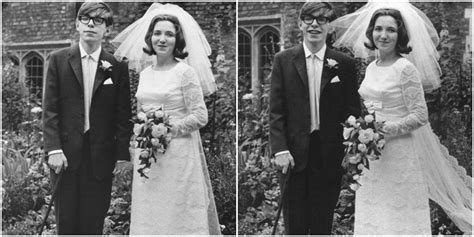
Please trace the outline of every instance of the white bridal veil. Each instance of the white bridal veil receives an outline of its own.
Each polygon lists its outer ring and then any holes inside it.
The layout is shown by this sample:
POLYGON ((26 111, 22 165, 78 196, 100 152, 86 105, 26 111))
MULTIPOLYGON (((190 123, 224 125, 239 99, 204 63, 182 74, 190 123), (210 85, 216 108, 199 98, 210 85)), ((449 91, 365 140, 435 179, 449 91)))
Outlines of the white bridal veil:
POLYGON ((384 8, 390 8, 399 10, 402 14, 403 19, 407 29, 410 42, 407 44, 412 47, 412 52, 404 56, 415 65, 422 76, 422 83, 425 91, 436 89, 440 86, 440 78, 441 70, 438 63, 439 55, 436 47, 440 41, 436 30, 427 16, 414 6, 407 2, 390 2, 370 2, 365 5, 355 12, 341 17, 332 22, 331 25, 335 27, 338 40, 332 45, 335 47, 346 47, 352 50, 355 57, 366 58, 376 55, 377 51, 371 51, 364 46, 364 43, 369 41, 365 34, 367 27, 374 12, 379 9, 384 8))
MULTIPOLYGON (((376 2, 368 3, 355 12, 344 16, 332 22, 338 38, 334 44, 335 47, 346 47, 352 50, 355 56, 361 58, 368 58, 376 55, 376 51, 371 51, 362 44, 369 41, 365 34, 372 15, 377 10, 383 8, 392 8, 400 11, 408 32, 409 40, 408 45, 412 47, 412 52, 404 56, 416 66, 422 76, 422 82, 425 92, 440 87, 440 76, 441 72, 438 62, 439 56, 436 47, 440 41, 436 30, 425 14, 408 2, 376 2)), ((459 166, 456 158, 450 156, 447 150, 432 131, 430 126, 426 125, 413 132, 415 145, 419 148, 419 155, 425 181, 427 185, 429 198, 438 203, 446 212, 457 226, 466 234, 472 233, 472 178, 467 175, 465 169, 459 166), (427 137, 426 134, 433 134, 427 137)))
POLYGON ((114 55, 121 57, 126 57, 129 61, 129 67, 138 71, 138 72, 150 65, 155 61, 155 57, 144 53, 142 49, 147 46, 144 39, 150 23, 155 16, 161 14, 173 15, 177 17, 180 23, 186 43, 185 51, 189 53, 188 57, 184 58, 184 62, 193 67, 199 78, 204 95, 208 95, 213 93, 217 89, 211 67, 208 57, 211 53, 211 49, 200 27, 193 17, 179 6, 171 4, 167 4, 153 3, 142 17, 129 26, 116 36, 111 42, 115 45, 119 45, 114 55))

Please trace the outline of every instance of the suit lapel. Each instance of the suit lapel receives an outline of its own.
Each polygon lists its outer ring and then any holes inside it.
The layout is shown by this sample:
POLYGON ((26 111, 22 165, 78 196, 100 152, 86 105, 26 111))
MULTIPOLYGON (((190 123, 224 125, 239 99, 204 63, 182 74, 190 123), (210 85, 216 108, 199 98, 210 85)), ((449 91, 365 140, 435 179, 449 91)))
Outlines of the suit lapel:
POLYGON ((333 54, 331 49, 327 48, 325 54, 323 62, 323 69, 321 77, 320 95, 322 95, 322 93, 325 87, 328 83, 332 76, 331 69, 326 66, 327 62, 327 58, 331 58, 334 59, 333 54))
POLYGON ((294 65, 296 68, 300 78, 306 89, 307 87, 308 89, 308 76, 307 74, 306 61, 303 46, 301 43, 295 50, 294 55, 292 60, 294 65))
POLYGON ((106 78, 106 72, 99 66, 102 64, 102 60, 108 61, 110 63, 111 61, 107 56, 103 49, 100 54, 99 59, 97 65, 96 71, 93 88, 92 94, 92 98, 100 85, 101 85, 106 78))
POLYGON ((79 46, 78 44, 74 44, 76 45, 72 46, 69 52, 69 60, 68 58, 69 63, 72 68, 77 80, 80 85, 82 89, 84 89, 83 82, 83 77, 81 60, 79 46))

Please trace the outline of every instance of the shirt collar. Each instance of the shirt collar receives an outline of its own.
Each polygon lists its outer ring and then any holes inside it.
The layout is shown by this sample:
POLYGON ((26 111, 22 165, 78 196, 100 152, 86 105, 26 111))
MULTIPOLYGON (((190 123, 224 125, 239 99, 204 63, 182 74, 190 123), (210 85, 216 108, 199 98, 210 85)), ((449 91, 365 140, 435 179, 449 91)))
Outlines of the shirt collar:
MULTIPOLYGON (((93 59, 95 62, 99 62, 98 61, 100 54, 100 53, 102 49, 100 45, 99 48, 97 50, 90 54, 90 55, 93 59)), ((79 46, 81 58, 83 58, 88 55, 85 50, 80 43, 79 46)))
MULTIPOLYGON (((327 47, 325 43, 323 46, 318 52, 314 53, 320 60, 323 60, 325 55, 326 49, 327 47)), ((307 44, 303 43, 304 52, 305 54, 305 58, 307 58, 311 56, 313 54, 306 45, 307 44)))

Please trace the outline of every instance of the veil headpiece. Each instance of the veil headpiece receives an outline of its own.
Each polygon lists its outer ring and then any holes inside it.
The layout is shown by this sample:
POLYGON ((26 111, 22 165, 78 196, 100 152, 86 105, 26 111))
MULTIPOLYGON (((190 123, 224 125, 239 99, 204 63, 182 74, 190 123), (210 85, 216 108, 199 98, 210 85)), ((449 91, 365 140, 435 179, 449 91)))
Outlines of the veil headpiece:
POLYGON ((204 95, 212 94, 217 88, 211 68, 211 64, 208 57, 211 53, 211 49, 207 40, 199 25, 190 14, 177 5, 171 4, 167 4, 153 3, 142 17, 133 23, 116 36, 111 42, 115 45, 119 45, 114 54, 119 57, 126 57, 129 62, 129 68, 139 71, 152 64, 156 60, 155 56, 151 56, 143 52, 142 48, 147 47, 144 39, 152 19, 157 15, 164 14, 176 16, 178 18, 186 44, 184 51, 190 53, 183 61, 194 68, 199 78, 204 95))
POLYGON ((370 42, 365 34, 371 18, 375 11, 382 8, 390 8, 400 11, 408 33, 409 39, 408 45, 412 47, 412 51, 408 54, 404 56, 416 66, 422 77, 422 83, 425 91, 430 91, 440 87, 440 81, 441 69, 438 63, 439 55, 436 47, 440 41, 436 30, 427 16, 421 11, 408 2, 387 2, 371 1, 353 13, 341 17, 330 23, 336 30, 337 39, 333 45, 335 48, 343 47, 347 47, 353 52, 355 57, 364 58, 375 57, 378 50, 369 50, 364 46, 364 42, 370 42))

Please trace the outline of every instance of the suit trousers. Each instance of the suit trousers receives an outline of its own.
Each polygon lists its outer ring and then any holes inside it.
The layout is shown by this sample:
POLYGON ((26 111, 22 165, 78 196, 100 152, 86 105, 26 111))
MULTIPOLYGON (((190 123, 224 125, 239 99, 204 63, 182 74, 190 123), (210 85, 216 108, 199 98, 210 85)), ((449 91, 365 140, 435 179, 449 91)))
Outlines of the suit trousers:
MULTIPOLYGON (((333 170, 322 165, 328 163, 322 159, 330 159, 335 157, 322 157, 320 132, 316 131, 311 134, 310 143, 310 158, 304 169, 299 172, 291 172, 286 189, 286 198, 283 204, 283 209, 285 228, 286 234, 310 235, 327 235, 331 234, 334 210, 336 206, 339 196, 341 183, 342 172, 333 170)), ((282 187, 282 183, 284 179, 284 175, 280 175, 280 187, 282 187)))
MULTIPOLYGON (((99 180, 94 176, 91 163, 90 139, 88 131, 84 136, 83 155, 79 169, 76 170, 66 169, 58 186, 57 195, 54 203, 55 207, 57 230, 57 234, 87 234, 102 235, 104 220, 110 204, 111 192, 112 178, 108 178, 99 180)), ((51 168, 50 170, 52 182, 54 184, 58 176, 51 168)))

